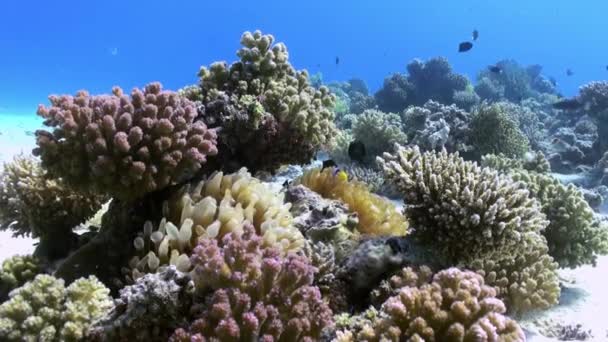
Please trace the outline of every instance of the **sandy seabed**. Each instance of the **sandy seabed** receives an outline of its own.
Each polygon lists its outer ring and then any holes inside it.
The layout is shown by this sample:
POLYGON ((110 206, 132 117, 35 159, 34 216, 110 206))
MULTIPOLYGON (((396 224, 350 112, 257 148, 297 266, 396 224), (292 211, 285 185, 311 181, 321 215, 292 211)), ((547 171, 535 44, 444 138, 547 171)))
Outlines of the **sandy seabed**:
MULTIPOLYGON (((539 315, 520 320, 529 335, 528 341, 538 342, 549 341, 558 341, 534 333, 537 328, 536 320, 552 320, 567 324, 582 324, 585 330, 592 330, 594 338, 587 341, 608 341, 607 331, 608 327, 608 255, 599 259, 596 267, 586 266, 571 270, 560 270, 560 276, 564 280, 562 293, 559 305, 539 315)), ((16 155, 20 153, 30 153, 35 145, 34 131, 41 127, 41 120, 35 116, 0 114, 0 163, 9 161, 16 155)), ((25 237, 13 237, 11 232, 0 231, 0 262, 9 257, 18 254, 30 254, 34 251, 36 240, 25 237)))

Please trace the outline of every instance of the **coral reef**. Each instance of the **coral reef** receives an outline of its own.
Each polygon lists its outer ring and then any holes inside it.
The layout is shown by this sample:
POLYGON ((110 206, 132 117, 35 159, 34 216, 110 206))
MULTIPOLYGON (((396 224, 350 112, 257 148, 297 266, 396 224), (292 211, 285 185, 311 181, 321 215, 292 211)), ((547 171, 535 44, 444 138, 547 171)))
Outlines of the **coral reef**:
POLYGON ((92 341, 166 341, 176 329, 187 325, 191 315, 190 310, 194 299, 193 294, 194 288, 189 275, 178 271, 173 265, 161 272, 153 274, 148 274, 138 279, 135 283, 120 290, 120 295, 114 302, 113 308, 104 316, 94 323, 89 332, 87 338, 92 341))
POLYGON ((422 150, 440 150, 444 148, 451 152, 466 152, 471 149, 467 144, 467 140, 469 133, 469 124, 471 117, 468 113, 460 109, 453 105, 446 106, 434 101, 429 101, 421 107, 410 107, 405 110, 402 115, 403 121, 403 126, 408 137, 408 145, 418 145, 422 150))
POLYGON ((304 237, 292 224, 293 219, 289 211, 291 205, 283 203, 283 196, 273 191, 265 184, 253 177, 243 168, 239 172, 225 175, 221 172, 214 173, 208 179, 195 184, 186 185, 170 198, 165 205, 164 217, 155 231, 150 221, 144 225, 144 231, 133 241, 138 254, 129 262, 134 271, 132 275, 135 280, 145 272, 155 272, 159 267, 170 264, 175 265, 179 271, 189 271, 191 267, 189 256, 200 238, 205 237, 220 239, 230 232, 241 233, 245 222, 251 222, 266 245, 275 245, 283 251, 297 251, 304 246, 304 237))
POLYGON ((457 266, 475 271, 484 277, 486 284, 495 288, 497 292, 497 297, 504 301, 510 314, 518 315, 537 310, 545 310, 557 304, 560 296, 560 289, 559 280, 556 272, 558 265, 548 253, 545 239, 541 236, 528 235, 521 243, 520 249, 517 254, 491 253, 462 263, 457 266))
MULTIPOLYGON (((466 91, 470 84, 467 78, 461 75, 454 73, 447 59, 441 57, 437 57, 427 60, 426 62, 416 59, 411 62, 407 65, 408 75, 396 73, 385 79, 383 86, 375 95, 376 101, 380 110, 387 112, 401 112, 407 107, 411 105, 421 106, 429 100, 433 100, 443 104, 449 105, 454 103, 454 97, 456 92, 466 91)), ((461 100, 466 93, 460 93, 459 97, 461 100)), ((471 102, 470 99, 464 102, 471 102)))
POLYGON ((278 249, 263 247, 262 240, 251 225, 246 225, 242 235, 231 233, 225 236, 220 243, 217 239, 202 239, 192 255, 193 275, 196 292, 201 295, 206 294, 206 305, 198 318, 192 322, 188 329, 177 329, 169 341, 186 341, 206 339, 228 341, 250 340, 283 341, 315 340, 319 338, 324 328, 332 326, 332 312, 322 299, 318 288, 312 286, 315 270, 305 257, 292 254, 282 257, 278 249))
POLYGON ((538 202, 528 196, 528 191, 520 185, 490 169, 480 167, 474 163, 465 161, 456 154, 448 154, 445 150, 441 152, 421 152, 419 148, 405 148, 397 145, 397 152, 393 155, 385 153, 383 158, 378 158, 387 179, 393 181, 400 190, 406 204, 405 213, 415 229, 411 235, 429 246, 434 246, 444 255, 453 260, 462 260, 474 255, 479 255, 492 251, 509 253, 516 249, 526 234, 539 234, 548 224, 538 202))
POLYGON ((31 255, 16 255, 7 259, 2 262, 2 267, 0 270, 0 303, 4 302, 8 297, 9 292, 16 288, 23 286, 27 282, 33 279, 38 274, 43 272, 42 266, 39 260, 35 257, 31 255))
POLYGON ((371 192, 390 198, 395 198, 399 197, 399 193, 395 187, 390 182, 386 182, 382 173, 375 169, 357 165, 353 163, 349 163, 345 165, 342 165, 341 169, 347 173, 350 181, 357 181, 366 184, 371 192))
POLYGON ((384 79, 383 87, 376 92, 374 96, 379 109, 380 110, 386 112, 400 112, 410 104, 412 103, 411 97, 413 97, 414 90, 414 86, 408 79, 406 75, 398 73, 395 73, 384 79))
POLYGON ((206 123, 209 128, 221 127, 218 138, 219 157, 222 165, 237 164, 232 170, 244 166, 254 172, 261 170, 272 170, 284 163, 307 163, 317 150, 331 141, 335 128, 333 123, 334 115, 335 98, 325 86, 316 89, 309 84, 307 71, 296 71, 288 61, 289 55, 286 46, 280 42, 275 44, 273 35, 265 35, 258 31, 244 33, 241 38, 241 47, 236 54, 240 60, 229 65, 225 62, 217 62, 200 69, 200 92, 192 92, 190 98, 200 102, 198 119, 206 123))
POLYGON ((350 255, 358 243, 360 235, 356 228, 359 222, 356 212, 351 212, 348 208, 346 204, 338 200, 327 199, 303 185, 292 185, 286 191, 286 200, 292 204, 291 211, 294 217, 293 225, 301 231, 306 237, 310 241, 314 243, 324 243, 331 246, 333 250, 334 258, 337 263, 341 263, 343 259, 350 255))
POLYGON ((605 120, 607 114, 606 111, 608 108, 608 81, 592 81, 580 87, 578 97, 580 102, 586 104, 586 109, 591 115, 599 120, 605 120))
POLYGON ((524 332, 515 321, 505 316, 506 306, 497 298, 493 288, 485 285, 482 277, 474 273, 451 268, 434 274, 432 281, 418 286, 414 284, 401 288, 397 295, 390 297, 382 306, 376 317, 363 324, 360 330, 355 333, 341 332, 339 341, 456 341, 525 341, 524 332))
POLYGON ((465 91, 471 83, 465 76, 454 73, 447 59, 442 57, 436 57, 430 59, 425 62, 415 59, 406 66, 409 74, 408 81, 414 85, 414 91, 413 98, 409 104, 421 106, 429 100, 433 100, 440 103, 448 105, 454 103, 454 93, 458 91, 465 91))
POLYGON ((469 126, 470 128, 469 143, 473 148, 477 159, 486 154, 503 154, 513 157, 519 157, 529 150, 529 143, 528 139, 520 129, 518 123, 511 118, 503 106, 495 105, 481 104, 474 113, 469 126))
POLYGON ((338 199, 346 204, 351 212, 356 212, 359 220, 357 227, 357 231, 363 234, 380 235, 405 235, 408 227, 408 221, 398 212, 393 203, 381 197, 370 192, 365 184, 355 181, 350 181, 336 173, 334 168, 327 168, 323 170, 317 169, 312 169, 307 171, 295 184, 301 184, 318 193, 325 198, 338 199))
POLYGON ((513 60, 501 60, 495 64, 501 71, 497 73, 486 69, 482 70, 478 75, 478 83, 475 88, 475 90, 482 100, 495 101, 506 99, 511 102, 518 103, 527 98, 540 96, 543 93, 556 93, 555 87, 541 74, 542 68, 538 65, 533 65, 526 68, 521 66, 513 60))
POLYGON ((373 165, 375 158, 385 152, 389 152, 395 143, 405 144, 408 138, 402 130, 402 123, 399 115, 391 113, 386 113, 376 110, 366 110, 355 118, 352 128, 352 132, 354 139, 360 141, 365 145, 366 151, 366 164, 373 165))
POLYGON ((80 91, 74 96, 50 96, 51 107, 40 106, 37 113, 45 119, 45 125, 54 128, 53 133, 42 129, 36 132, 37 146, 33 153, 42 158, 42 166, 53 176, 60 177, 75 188, 94 191, 123 199, 133 199, 145 194, 188 179, 197 172, 210 156, 217 155, 216 132, 207 128, 203 122, 194 120, 197 114, 194 103, 174 92, 163 91, 160 83, 150 83, 142 90, 135 87, 128 98, 119 87, 112 88, 113 95, 90 96, 86 91, 80 91))
POLYGON ((10 293, 10 300, 0 305, 0 340, 5 341, 81 341, 86 335, 87 331, 93 322, 104 315, 110 308, 112 304, 108 289, 94 277, 78 279, 66 288, 62 279, 58 279, 48 275, 38 275, 35 279, 10 293))
POLYGON ((525 186, 489 168, 482 168, 471 162, 466 162, 456 154, 431 152, 421 153, 419 149, 399 147, 396 155, 387 154, 380 160, 387 178, 394 181, 403 194, 406 203, 405 212, 415 229, 408 235, 424 246, 436 252, 435 258, 443 261, 444 266, 456 266, 480 272, 485 278, 487 284, 497 288, 499 298, 504 299, 510 311, 519 313, 535 309, 545 309, 557 303, 560 291, 556 273, 557 265, 549 254, 546 240, 541 234, 550 223, 541 211, 541 205, 536 199, 529 197, 529 193, 525 186))
POLYGON ((45 169, 41 167, 40 162, 31 156, 18 155, 10 162, 5 164, 0 176, 0 223, 1 229, 8 229, 13 231, 14 235, 30 235, 34 237, 43 237, 55 235, 64 235, 91 216, 101 207, 104 201, 103 196, 82 192, 77 192, 68 186, 60 179, 50 178, 45 169))
MULTIPOLYGON (((490 156, 485 156, 482 163, 487 166, 502 164, 502 169, 515 181, 524 182, 531 196, 539 201, 542 207, 542 211, 546 216, 549 224, 543 233, 547 241, 549 253, 561 267, 567 267, 574 268, 584 264, 595 264, 598 255, 608 254, 608 228, 594 217, 593 211, 585 199, 581 191, 573 184, 564 185, 549 174, 529 171, 533 166, 528 165, 526 170, 523 162, 490 156)), ((546 164, 539 169, 548 171, 546 164)))

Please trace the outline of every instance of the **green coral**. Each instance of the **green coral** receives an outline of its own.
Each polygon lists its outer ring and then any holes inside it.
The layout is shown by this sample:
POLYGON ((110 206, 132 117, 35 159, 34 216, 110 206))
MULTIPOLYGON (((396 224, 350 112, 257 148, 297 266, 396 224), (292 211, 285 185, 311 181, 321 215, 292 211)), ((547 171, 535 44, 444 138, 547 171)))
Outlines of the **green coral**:
POLYGON ((507 157, 503 155, 488 154, 483 156, 481 160, 481 165, 485 167, 489 167, 498 171, 507 172, 517 169, 523 169, 529 171, 540 173, 547 173, 551 172, 551 167, 549 162, 541 151, 537 151, 535 152, 528 152, 521 158, 516 159, 507 157))
POLYGON ((483 276, 487 285, 493 286, 497 292, 497 297, 504 301, 510 313, 516 315, 535 310, 542 310, 550 308, 558 303, 560 295, 559 279, 556 272, 558 265, 549 254, 545 239, 541 236, 529 235, 522 243, 520 252, 516 254, 494 253, 468 261, 459 266, 473 270, 483 276))
POLYGON ((321 86, 317 89, 310 85, 309 76, 306 70, 297 71, 290 63, 288 51, 284 43, 275 43, 273 35, 265 35, 258 31, 244 33, 241 38, 241 47, 237 53, 239 60, 229 65, 225 62, 215 62, 208 67, 202 66, 199 73, 200 81, 200 91, 194 91, 189 87, 183 91, 190 99, 198 101, 204 109, 200 111, 200 117, 210 128, 220 127, 219 140, 220 158, 228 162, 239 162, 253 171, 264 170, 272 170, 285 163, 304 163, 309 161, 318 149, 330 143, 335 132, 334 119, 335 97, 326 86, 321 86))
MULTIPOLYGON (((382 306, 378 314, 370 320, 368 324, 362 324, 362 328, 356 334, 356 341, 476 341, 525 341, 524 332, 515 321, 505 316, 506 309, 504 303, 495 297, 496 293, 492 287, 485 285, 482 277, 475 273, 451 268, 434 274, 432 281, 421 285, 413 284, 401 288, 395 296, 389 298, 382 306)), ((339 336, 341 341, 353 340, 351 336, 342 332, 339 336)))
POLYGON ((94 214, 103 204, 105 197, 96 195, 78 192, 67 186, 60 179, 50 178, 42 167, 40 161, 31 156, 17 155, 12 161, 4 164, 4 168, 0 175, 0 229, 11 229, 15 235, 31 235, 35 237, 51 236, 55 234, 68 232, 94 214))
POLYGON ((510 117, 508 113, 502 106, 494 104, 492 105, 482 104, 476 110, 470 123, 470 130, 469 143, 474 147, 476 155, 480 157, 486 154, 504 154, 510 157, 519 157, 529 150, 529 143, 528 139, 519 128, 517 122, 510 117))
POLYGON ((8 293, 12 290, 21 286, 32 279, 38 274, 42 272, 40 261, 35 257, 31 255, 16 255, 3 261, 0 271, 0 303, 7 299, 8 293))
POLYGON ((380 155, 384 152, 390 151, 395 143, 405 144, 407 141, 407 136, 402 130, 402 122, 399 115, 392 113, 386 113, 373 109, 369 109, 360 114, 353 123, 352 131, 354 139, 360 141, 365 145, 367 162, 369 164, 373 164, 375 157, 380 155))
POLYGON ((395 183, 408 205, 405 210, 408 217, 416 228, 412 235, 425 244, 436 247, 443 255, 451 260, 462 260, 471 256, 498 250, 509 253, 516 249, 526 234, 537 234, 549 224, 541 212, 539 203, 529 197, 527 191, 524 187, 505 176, 500 176, 497 171, 480 167, 475 163, 465 161, 456 154, 449 154, 445 151, 421 153, 418 147, 408 148, 398 146, 395 155, 385 153, 383 158, 378 158, 386 178, 395 183))
POLYGON ((531 196, 535 198, 541 203, 543 212, 549 221, 549 226, 542 232, 547 241, 549 254, 558 262, 560 267, 568 267, 573 268, 586 264, 595 265, 597 256, 608 254, 608 228, 594 217, 593 211, 578 188, 574 184, 564 185, 548 173, 542 173, 543 169, 548 171, 548 167, 539 158, 537 153, 537 157, 529 162, 490 155, 483 158, 483 165, 497 168, 508 173, 513 180, 523 182, 529 191, 531 196), (536 170, 541 172, 527 171, 536 170))
POLYGON ((44 341, 78 341, 84 338, 87 330, 94 321, 102 316, 111 308, 112 304, 108 289, 93 276, 78 279, 66 288, 62 279, 58 279, 48 275, 39 275, 30 282, 12 292, 8 301, 0 305, 0 340, 5 341, 25 342, 44 341))
POLYGON ((410 234, 424 246, 436 252, 436 260, 448 266, 456 266, 481 272, 487 283, 498 288, 498 297, 505 300, 509 309, 514 312, 522 312, 538 308, 543 309, 558 303, 559 290, 556 271, 557 265, 548 253, 547 242, 542 233, 549 223, 542 211, 541 203, 529 196, 529 192, 524 185, 489 168, 481 168, 475 163, 465 161, 456 154, 449 154, 445 151, 421 153, 417 147, 407 149, 399 146, 396 155, 385 154, 379 161, 383 167, 386 177, 394 182, 404 196, 407 205, 405 211, 415 229, 410 234))

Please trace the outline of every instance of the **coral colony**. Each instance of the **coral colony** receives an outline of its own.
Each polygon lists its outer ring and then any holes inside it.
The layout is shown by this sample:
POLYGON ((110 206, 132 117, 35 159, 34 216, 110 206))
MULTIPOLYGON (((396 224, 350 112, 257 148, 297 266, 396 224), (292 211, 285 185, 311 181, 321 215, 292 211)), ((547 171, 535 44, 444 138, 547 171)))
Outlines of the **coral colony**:
POLYGON ((557 270, 595 263, 598 255, 608 254, 608 229, 594 212, 608 192, 606 171, 608 83, 598 81, 582 87, 576 99, 556 106, 556 90, 536 66, 523 67, 507 59, 480 73, 475 86, 465 77, 454 72, 445 57, 409 63, 406 72, 390 75, 374 95, 360 79, 324 85, 321 78, 293 68, 285 45, 258 31, 243 33, 236 63, 217 62, 199 69, 200 83, 169 92, 157 82, 127 92, 116 86, 108 95, 92 95, 83 90, 73 95, 53 95, 37 110, 47 128, 36 132, 36 147, 31 155, 19 155, 0 172, 0 223, 3 229, 40 239, 34 254, 7 258, 0 270, 0 341, 526 341, 525 333, 516 320, 523 314, 545 310, 557 304, 561 292, 557 270), (558 182, 550 170, 566 173, 587 171, 590 191, 558 182), (319 151, 333 159, 321 168, 310 167, 284 182, 277 180, 295 164, 308 165, 319 151), (388 197, 402 199, 402 211, 388 197))

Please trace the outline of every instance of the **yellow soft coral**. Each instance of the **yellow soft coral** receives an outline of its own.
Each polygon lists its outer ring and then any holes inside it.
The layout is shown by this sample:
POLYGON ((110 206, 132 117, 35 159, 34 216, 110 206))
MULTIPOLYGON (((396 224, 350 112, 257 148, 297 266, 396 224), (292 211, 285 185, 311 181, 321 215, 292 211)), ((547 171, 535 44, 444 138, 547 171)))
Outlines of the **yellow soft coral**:
POLYGON ((271 189, 268 185, 253 177, 244 168, 235 173, 225 175, 221 172, 216 172, 207 179, 196 184, 186 186, 165 203, 163 212, 164 216, 159 225, 157 230, 153 231, 152 223, 147 222, 143 232, 134 242, 139 255, 132 259, 133 277, 137 278, 144 272, 150 271, 154 272, 162 265, 172 264, 182 271, 191 270, 189 256, 200 238, 215 238, 220 239, 230 232, 242 233, 245 221, 251 222, 267 246, 275 246, 286 252, 299 250, 304 246, 305 240, 301 233, 292 224, 293 218, 289 210, 292 204, 284 203, 283 195, 271 189))
POLYGON ((297 182, 318 193, 323 197, 342 201, 347 204, 350 210, 358 214, 359 221, 357 229, 361 234, 380 235, 397 235, 401 236, 406 234, 408 226, 408 222, 404 216, 399 212, 391 202, 381 197, 370 192, 365 183, 352 180, 348 180, 343 171, 337 171, 333 168, 328 168, 324 169, 312 169, 307 171, 297 182))

